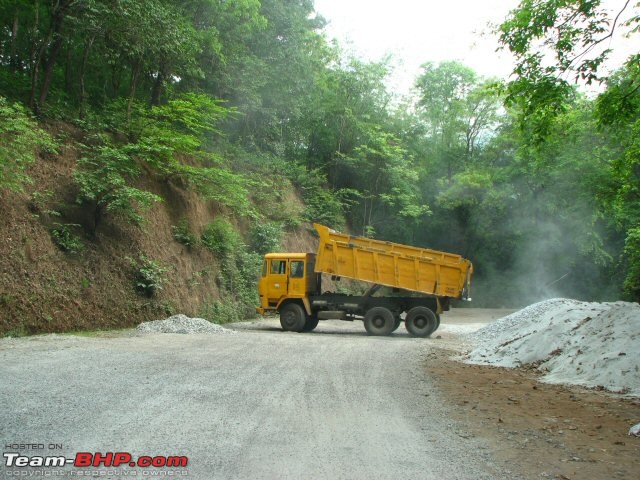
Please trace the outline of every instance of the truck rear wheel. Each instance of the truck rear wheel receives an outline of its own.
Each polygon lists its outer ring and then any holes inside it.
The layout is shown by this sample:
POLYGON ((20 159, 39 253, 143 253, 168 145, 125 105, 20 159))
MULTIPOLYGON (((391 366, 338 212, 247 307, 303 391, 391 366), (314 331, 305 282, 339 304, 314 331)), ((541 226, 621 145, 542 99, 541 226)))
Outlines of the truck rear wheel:
POLYGON ((389 335, 394 330, 395 324, 395 318, 393 314, 389 309, 382 307, 374 307, 367 311, 364 318, 364 325, 368 334, 381 336, 384 335, 389 335))
POLYGON ((285 331, 302 332, 306 323, 306 313, 302 307, 295 303, 288 303, 280 309, 280 322, 283 330, 285 331))
POLYGON ((418 306, 411 309, 407 314, 405 321, 406 328, 411 335, 419 337, 426 337, 432 334, 438 327, 438 320, 435 313, 427 307, 418 306))

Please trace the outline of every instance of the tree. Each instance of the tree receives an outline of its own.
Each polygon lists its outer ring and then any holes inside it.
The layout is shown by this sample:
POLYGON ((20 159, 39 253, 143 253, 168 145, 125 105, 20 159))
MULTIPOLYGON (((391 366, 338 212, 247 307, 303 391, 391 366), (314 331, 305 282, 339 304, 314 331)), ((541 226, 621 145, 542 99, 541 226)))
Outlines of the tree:
MULTIPOLYGON (((516 78, 507 85, 507 103, 518 104, 522 113, 520 125, 533 124, 533 141, 541 141, 556 116, 566 110, 568 101, 573 95, 572 82, 584 81, 588 84, 606 81, 607 77, 602 68, 612 50, 607 46, 619 27, 627 28, 631 35, 637 33, 640 22, 640 7, 629 0, 621 0, 619 9, 613 17, 603 6, 601 0, 522 0, 518 6, 499 27, 500 41, 514 56, 516 66, 513 72, 516 78)), ((637 63, 640 58, 636 53, 627 60, 627 66, 637 63)))
POLYGON ((639 69, 640 56, 637 52, 630 56, 619 73, 609 76, 602 68, 611 51, 608 46, 618 28, 626 28, 630 36, 637 35, 640 25, 640 5, 629 1, 621 1, 619 9, 611 16, 599 0, 523 0, 500 27, 502 44, 514 54, 517 64, 515 71, 516 79, 507 85, 507 103, 518 106, 520 129, 528 133, 523 141, 538 149, 548 142, 548 136, 563 113, 568 112, 576 95, 570 81, 599 82, 607 84, 607 90, 598 97, 596 113, 600 126, 613 140, 608 163, 603 170, 609 173, 598 189, 589 190, 599 201, 602 214, 613 220, 626 239, 625 267, 627 278, 625 282, 628 297, 638 299, 637 287, 638 257, 630 252, 635 244, 636 229, 639 220, 640 200, 638 189, 638 165, 640 161, 638 111, 639 69))
POLYGON ((134 224, 140 224, 143 220, 142 212, 149 209, 155 202, 161 201, 160 197, 148 191, 135 187, 134 183, 141 173, 140 167, 127 153, 125 149, 111 144, 107 141, 102 145, 89 149, 86 156, 78 160, 78 169, 74 173, 74 177, 79 189, 78 202, 90 205, 92 214, 89 229, 94 236, 107 213, 113 214, 122 216, 134 224))
POLYGON ((433 168, 443 168, 449 180, 471 160, 479 138, 490 132, 496 121, 499 99, 491 89, 492 82, 480 79, 473 70, 457 62, 449 61, 436 65, 430 62, 422 65, 422 72, 416 81, 416 88, 418 92, 418 118, 422 123, 428 142, 432 166, 430 170, 433 175, 433 168))
POLYGON ((638 226, 640 222, 640 65, 634 63, 621 70, 609 79, 607 90, 597 98, 597 114, 602 127, 611 136, 612 148, 616 153, 609 165, 607 181, 598 192, 605 213, 611 217, 618 231, 625 232, 625 246, 622 261, 626 271, 625 292, 630 299, 640 300, 640 256, 638 252, 639 240, 638 226))

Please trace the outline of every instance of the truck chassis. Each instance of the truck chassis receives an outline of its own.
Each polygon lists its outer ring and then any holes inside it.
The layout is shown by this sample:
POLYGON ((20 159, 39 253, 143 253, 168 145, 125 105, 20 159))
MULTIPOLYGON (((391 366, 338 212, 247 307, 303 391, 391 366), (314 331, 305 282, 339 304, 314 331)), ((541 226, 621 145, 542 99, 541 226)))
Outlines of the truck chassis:
POLYGON ((372 335, 389 335, 399 327, 403 320, 402 315, 405 314, 404 322, 407 329, 411 335, 419 337, 427 337, 437 330, 440 324, 439 310, 449 310, 449 300, 432 297, 398 296, 389 297, 355 296, 343 294, 327 293, 309 296, 311 314, 308 314, 302 302, 291 300, 280 306, 280 319, 283 330, 300 332, 311 331, 317 326, 319 321, 332 319, 349 321, 363 320, 366 331, 372 335))

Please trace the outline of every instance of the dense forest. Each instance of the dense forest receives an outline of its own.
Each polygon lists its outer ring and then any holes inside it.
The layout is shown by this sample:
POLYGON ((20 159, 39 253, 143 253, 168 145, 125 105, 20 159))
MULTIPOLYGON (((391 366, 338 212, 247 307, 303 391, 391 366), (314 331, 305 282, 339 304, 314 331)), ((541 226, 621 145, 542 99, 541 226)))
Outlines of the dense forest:
MULTIPOLYGON (((26 194, 34 205, 47 203, 47 221, 53 239, 71 258, 119 221, 145 229, 147 213, 166 198, 149 187, 149 178, 182 189, 219 206, 220 215, 201 233, 184 221, 173 226, 174 240, 189 246, 204 245, 222 262, 224 288, 250 311, 256 255, 278 248, 289 232, 315 221, 357 234, 460 253, 474 262, 474 305, 479 306, 515 306, 553 295, 592 300, 640 299, 640 55, 633 55, 611 75, 603 73, 608 41, 616 28, 638 37, 640 7, 623 1, 614 16, 605 13, 599 0, 525 0, 505 19, 496 19, 500 44, 517 60, 510 81, 483 78, 457 61, 424 62, 411 95, 399 97, 387 87, 390 63, 362 61, 347 54, 324 34, 325 20, 315 12, 313 0, 0 0, 0 196, 26 194), (59 155, 68 141, 63 133, 72 128, 79 155, 73 167, 73 206, 46 202, 50 191, 40 189, 29 171, 36 162, 59 155), (584 84, 600 85, 599 95, 585 95, 580 88, 584 84)), ((151 296, 164 268, 150 258, 142 257, 138 287, 151 296)))

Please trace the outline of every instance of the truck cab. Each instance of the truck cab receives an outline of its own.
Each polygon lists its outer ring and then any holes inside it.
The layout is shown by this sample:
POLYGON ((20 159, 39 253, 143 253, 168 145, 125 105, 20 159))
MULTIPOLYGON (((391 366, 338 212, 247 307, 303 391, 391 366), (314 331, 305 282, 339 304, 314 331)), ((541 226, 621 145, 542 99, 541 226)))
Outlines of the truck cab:
POLYGON ((314 272, 316 255, 312 253, 270 253, 264 256, 262 271, 258 286, 260 305, 257 309, 258 313, 263 314, 268 311, 278 311, 285 300, 300 299, 309 313, 308 297, 317 293, 319 289, 319 275, 314 272))

